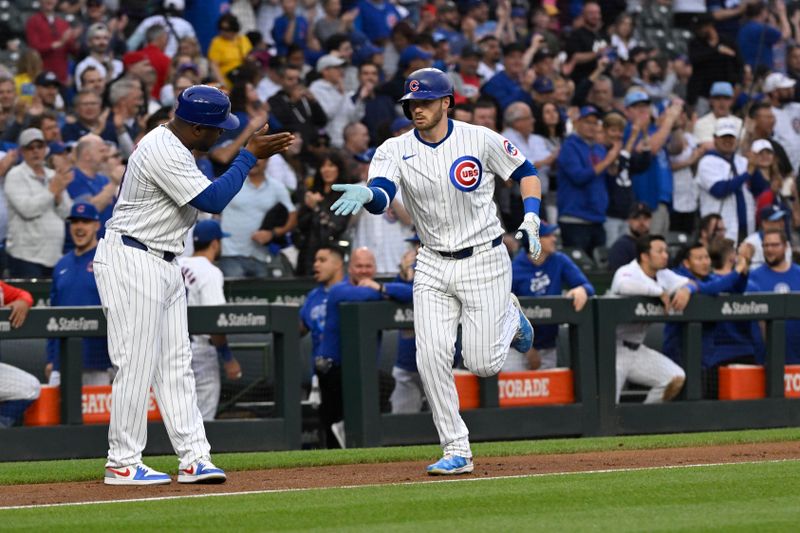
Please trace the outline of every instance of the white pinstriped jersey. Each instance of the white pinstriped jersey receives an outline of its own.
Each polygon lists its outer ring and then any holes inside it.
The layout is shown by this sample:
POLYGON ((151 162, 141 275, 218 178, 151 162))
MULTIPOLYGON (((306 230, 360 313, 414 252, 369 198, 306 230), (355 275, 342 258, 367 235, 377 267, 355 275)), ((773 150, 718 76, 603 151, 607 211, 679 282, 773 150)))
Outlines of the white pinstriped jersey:
POLYGON ((438 251, 455 251, 489 242, 504 233, 493 200, 495 175, 505 180, 526 160, 516 147, 500 135, 484 127, 450 120, 452 131, 436 146, 422 141, 415 130, 386 141, 377 149, 369 168, 369 179, 384 177, 395 183, 402 191, 405 205, 416 224, 416 229, 424 245, 438 251))
MULTIPOLYGON (((224 280, 222 271, 205 257, 198 256, 180 257, 177 260, 182 272, 186 289, 187 301, 188 306, 224 305, 226 301, 223 288, 224 280)), ((196 344, 208 345, 209 335, 192 335, 192 342, 196 344)))
POLYGON ((161 252, 167 251, 179 255, 183 250, 186 233, 194 224, 198 215, 198 210, 187 203, 212 183, 198 168, 193 155, 166 126, 159 126, 146 135, 138 144, 129 160, 112 218, 107 222, 106 227, 121 234, 133 237, 152 249, 161 252))

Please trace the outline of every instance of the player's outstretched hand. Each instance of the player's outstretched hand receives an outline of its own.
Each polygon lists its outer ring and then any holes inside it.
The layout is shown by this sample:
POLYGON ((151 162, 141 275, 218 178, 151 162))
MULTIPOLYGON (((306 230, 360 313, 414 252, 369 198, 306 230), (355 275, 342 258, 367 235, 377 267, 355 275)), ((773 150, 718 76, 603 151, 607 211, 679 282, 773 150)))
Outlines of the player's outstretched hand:
POLYGON ((286 132, 271 134, 267 134, 269 127, 266 123, 262 128, 257 131, 248 141, 245 148, 253 154, 257 159, 265 159, 282 152, 286 151, 295 139, 293 134, 286 132))
POLYGON ((520 240, 526 235, 529 245, 529 256, 532 261, 536 261, 539 257, 541 253, 541 245, 539 239, 540 218, 535 213, 526 213, 522 222, 515 236, 516 239, 520 240))
POLYGON ((352 214, 356 214, 364 204, 369 203, 372 199, 372 193, 368 187, 362 185, 346 184, 334 184, 331 190, 343 192, 342 196, 334 202, 330 209, 337 215, 344 216, 352 214))

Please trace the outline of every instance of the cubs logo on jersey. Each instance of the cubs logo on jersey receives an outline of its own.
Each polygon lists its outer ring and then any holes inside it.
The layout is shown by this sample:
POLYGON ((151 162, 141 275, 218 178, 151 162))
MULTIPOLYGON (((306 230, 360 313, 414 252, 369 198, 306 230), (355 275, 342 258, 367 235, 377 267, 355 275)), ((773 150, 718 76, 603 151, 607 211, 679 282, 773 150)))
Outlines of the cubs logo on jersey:
POLYGON ((482 165, 479 159, 473 156, 462 156, 454 161, 451 166, 449 174, 451 183, 458 189, 464 192, 470 192, 475 190, 480 184, 482 176, 482 165))
POLYGON ((504 139, 503 144, 505 150, 508 154, 512 156, 516 156, 519 153, 517 148, 509 141, 506 139, 504 139))

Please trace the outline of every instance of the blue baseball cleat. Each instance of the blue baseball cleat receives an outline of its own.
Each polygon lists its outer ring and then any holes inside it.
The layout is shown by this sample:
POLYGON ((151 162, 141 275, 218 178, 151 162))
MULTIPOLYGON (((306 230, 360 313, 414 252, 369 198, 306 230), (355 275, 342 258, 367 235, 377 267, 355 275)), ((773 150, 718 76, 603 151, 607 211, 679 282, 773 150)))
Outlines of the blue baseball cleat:
POLYGON ((125 467, 117 468, 106 467, 104 479, 104 484, 115 485, 158 485, 171 483, 171 479, 169 475, 152 469, 142 463, 125 467))
POLYGON ((511 294, 511 299, 512 303, 519 313, 519 327, 511 342, 511 347, 523 354, 527 352, 531 349, 534 337, 534 333, 533 328, 530 322, 524 314, 518 299, 515 294, 511 294))
POLYGON ((459 456, 446 455, 435 463, 428 466, 426 471, 430 475, 453 475, 469 473, 473 472, 474 466, 471 458, 467 458, 459 456))
POLYGON ((201 459, 191 464, 188 468, 179 469, 178 483, 191 483, 214 484, 224 483, 226 480, 226 476, 223 470, 216 467, 209 459, 201 459))

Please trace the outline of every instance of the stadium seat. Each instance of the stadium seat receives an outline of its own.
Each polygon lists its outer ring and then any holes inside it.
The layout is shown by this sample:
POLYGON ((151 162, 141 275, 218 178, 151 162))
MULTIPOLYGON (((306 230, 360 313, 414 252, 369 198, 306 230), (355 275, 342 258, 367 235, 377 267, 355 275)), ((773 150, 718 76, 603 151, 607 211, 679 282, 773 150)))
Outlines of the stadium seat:
POLYGON ((581 270, 597 270, 597 266, 590 256, 583 250, 579 248, 565 248, 561 251, 575 262, 581 270))
POLYGON ((608 270, 608 255, 609 251, 608 247, 604 246, 597 246, 593 251, 593 259, 596 264, 597 268, 601 270, 608 270))

